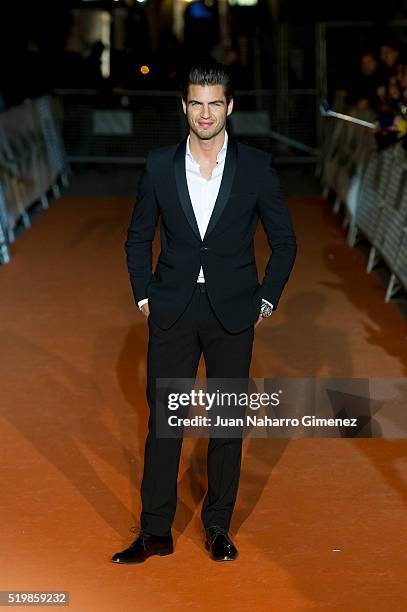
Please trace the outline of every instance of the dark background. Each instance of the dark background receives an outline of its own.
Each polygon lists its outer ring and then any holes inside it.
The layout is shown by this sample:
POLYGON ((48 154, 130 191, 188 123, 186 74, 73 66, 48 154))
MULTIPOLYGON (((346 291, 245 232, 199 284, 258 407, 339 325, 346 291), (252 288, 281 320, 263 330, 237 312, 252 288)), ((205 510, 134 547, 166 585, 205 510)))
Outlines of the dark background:
POLYGON ((287 44, 289 85, 296 87, 314 87, 316 79, 315 52, 315 24, 319 22, 370 22, 369 27, 353 25, 353 29, 341 27, 331 28, 327 43, 327 69, 330 97, 336 87, 345 85, 358 63, 358 55, 367 48, 376 50, 386 38, 395 38, 404 45, 406 28, 391 27, 388 21, 407 18, 407 0, 391 0, 379 3, 344 0, 340 2, 319 3, 296 0, 259 0, 256 6, 233 6, 213 0, 202 2, 180 2, 184 12, 181 26, 175 33, 174 14, 174 0, 148 0, 141 2, 120 0, 109 2, 59 0, 55 2, 3 2, 0 11, 0 44, 1 54, 0 93, 8 106, 19 103, 26 97, 34 97, 57 88, 177 89, 182 69, 195 58, 213 55, 229 64, 233 69, 239 89, 278 87, 278 29, 285 23, 289 30, 287 44), (100 56, 95 30, 71 37, 76 22, 89 22, 89 12, 105 11, 111 18, 109 38, 109 77, 100 78, 100 56), (139 71, 142 65, 149 66, 149 73, 144 75, 139 71), (118 36, 118 21, 122 30, 118 36))

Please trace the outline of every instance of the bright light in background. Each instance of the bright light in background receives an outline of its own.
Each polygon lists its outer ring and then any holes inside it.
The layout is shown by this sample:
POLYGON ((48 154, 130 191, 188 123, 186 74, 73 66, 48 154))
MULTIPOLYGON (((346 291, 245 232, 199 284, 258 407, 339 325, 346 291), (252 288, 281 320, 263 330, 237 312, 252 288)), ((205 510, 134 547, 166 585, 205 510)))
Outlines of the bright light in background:
MULTIPOLYGON (((176 37, 180 43, 183 39, 184 33, 184 13, 187 5, 195 0, 172 0, 173 26, 173 31, 176 37)), ((222 0, 222 2, 227 2, 227 0, 222 0)))
POLYGON ((147 65, 143 65, 140 67, 140 71, 143 75, 147 75, 150 71, 149 67, 147 65))
POLYGON ((72 21, 70 30, 66 45, 66 50, 82 54, 88 53, 95 42, 102 42, 104 46, 104 50, 101 56, 101 70, 103 78, 108 78, 110 74, 110 41, 111 21, 112 17, 108 11, 97 9, 78 9, 72 10, 72 21))
POLYGON ((101 39, 105 46, 104 50, 101 57, 101 71, 104 78, 108 78, 110 75, 110 41, 111 19, 111 15, 107 11, 103 11, 101 18, 101 39))
POLYGON ((228 4, 231 6, 252 6, 257 5, 258 1, 259 0, 228 0, 228 4))

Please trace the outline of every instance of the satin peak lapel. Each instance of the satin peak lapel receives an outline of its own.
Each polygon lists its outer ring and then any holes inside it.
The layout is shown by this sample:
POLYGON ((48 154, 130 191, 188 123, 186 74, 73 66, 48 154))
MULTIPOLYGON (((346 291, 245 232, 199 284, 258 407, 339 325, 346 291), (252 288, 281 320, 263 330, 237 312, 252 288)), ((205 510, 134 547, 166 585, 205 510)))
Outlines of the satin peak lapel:
POLYGON ((176 151, 174 159, 174 164, 175 176, 179 199, 190 226, 201 242, 201 238, 194 212, 188 189, 185 166, 185 156, 187 139, 184 139, 179 145, 176 151))

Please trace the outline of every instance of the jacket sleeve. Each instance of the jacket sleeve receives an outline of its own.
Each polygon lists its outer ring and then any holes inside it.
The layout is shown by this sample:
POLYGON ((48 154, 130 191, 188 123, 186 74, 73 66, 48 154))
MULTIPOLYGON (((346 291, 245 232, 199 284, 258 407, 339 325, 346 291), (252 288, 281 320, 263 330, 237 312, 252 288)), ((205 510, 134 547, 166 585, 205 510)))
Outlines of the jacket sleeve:
POLYGON ((149 156, 147 156, 146 165, 139 183, 136 202, 134 206, 125 244, 125 248, 127 260, 127 265, 134 297, 136 303, 141 300, 147 298, 147 287, 153 276, 152 271, 152 245, 159 217, 159 209, 154 190, 150 167, 151 162, 149 156))
POLYGON ((290 213, 284 201, 279 179, 270 154, 269 161, 262 171, 259 180, 259 193, 256 207, 270 247, 272 252, 269 258, 259 293, 264 298, 273 304, 273 311, 277 309, 278 303, 284 287, 288 280, 295 261, 297 250, 297 244, 290 213))

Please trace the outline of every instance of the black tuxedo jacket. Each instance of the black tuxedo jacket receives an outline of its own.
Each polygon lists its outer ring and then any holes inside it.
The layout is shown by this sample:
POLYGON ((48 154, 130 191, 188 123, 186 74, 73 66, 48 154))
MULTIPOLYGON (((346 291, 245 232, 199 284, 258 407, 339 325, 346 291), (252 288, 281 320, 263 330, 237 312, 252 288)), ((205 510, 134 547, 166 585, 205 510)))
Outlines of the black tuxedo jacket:
POLYGON ((188 303, 195 288, 199 270, 202 264, 209 299, 216 314, 227 331, 236 333, 252 325, 259 316, 262 297, 271 302, 276 310, 283 289, 289 277, 296 255, 296 240, 289 212, 283 200, 278 177, 269 154, 236 142, 233 138, 229 137, 224 169, 218 196, 205 235, 201 238, 188 191, 185 167, 186 139, 178 145, 153 150, 148 154, 145 169, 140 181, 137 200, 133 212, 125 244, 128 267, 135 301, 148 297, 151 318, 162 329, 169 329, 181 315, 188 303), (264 278, 259 284, 254 251, 254 236, 259 217, 264 228, 272 251, 266 267, 264 278), (160 225, 161 250, 154 273, 152 273, 152 244, 159 219, 160 225))

